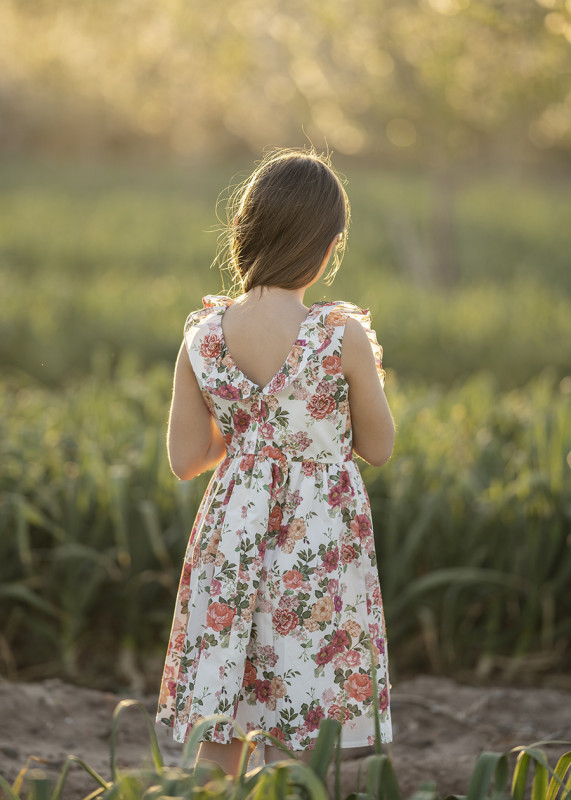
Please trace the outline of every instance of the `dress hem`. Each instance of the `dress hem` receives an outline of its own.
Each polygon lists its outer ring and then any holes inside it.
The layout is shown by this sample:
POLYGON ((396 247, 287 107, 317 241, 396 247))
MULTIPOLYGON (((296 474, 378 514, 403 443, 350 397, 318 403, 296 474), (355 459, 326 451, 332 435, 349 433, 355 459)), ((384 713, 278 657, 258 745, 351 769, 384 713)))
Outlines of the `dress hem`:
MULTIPOLYGON (((343 730, 341 733, 341 750, 368 747, 374 747, 374 741, 372 744, 367 741, 347 744, 343 744, 343 730)), ((155 719, 155 725, 160 725, 168 729, 172 730, 175 725, 155 719)), ((308 748, 290 748, 286 743, 281 743, 289 750, 293 752, 307 752, 308 748)), ((389 744, 393 742, 393 738, 387 739, 381 733, 381 744, 389 744)), ((173 737, 173 741, 183 746, 187 743, 173 737)), ((255 739, 256 744, 265 744, 265 740, 258 741, 255 739)), ((205 740, 201 739, 199 743, 211 740, 205 740)), ((316 737, 312 741, 318 738, 316 737)))

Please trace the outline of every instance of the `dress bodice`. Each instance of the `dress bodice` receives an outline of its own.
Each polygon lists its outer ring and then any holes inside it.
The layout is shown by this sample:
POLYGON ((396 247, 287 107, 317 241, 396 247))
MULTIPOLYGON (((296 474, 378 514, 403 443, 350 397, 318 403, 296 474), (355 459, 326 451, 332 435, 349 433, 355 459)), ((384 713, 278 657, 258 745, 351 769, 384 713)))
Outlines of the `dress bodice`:
POLYGON ((227 348, 222 329, 222 318, 226 308, 234 301, 224 296, 208 296, 203 299, 204 308, 190 314, 185 322, 184 337, 189 358, 205 401, 219 428, 226 444, 228 455, 278 456, 293 461, 311 460, 334 463, 348 459, 352 454, 351 420, 348 399, 348 384, 342 372, 341 351, 345 324, 349 316, 358 319, 367 331, 375 357, 380 377, 384 378, 382 367, 382 350, 370 325, 369 313, 350 303, 333 301, 313 304, 301 325, 298 336, 282 366, 264 388, 260 388, 239 369, 227 348))

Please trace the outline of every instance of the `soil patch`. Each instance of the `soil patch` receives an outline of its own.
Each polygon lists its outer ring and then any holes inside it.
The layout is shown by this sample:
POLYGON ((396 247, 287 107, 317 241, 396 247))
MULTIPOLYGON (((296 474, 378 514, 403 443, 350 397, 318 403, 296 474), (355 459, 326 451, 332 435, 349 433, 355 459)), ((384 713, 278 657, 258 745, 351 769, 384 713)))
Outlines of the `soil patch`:
MULTIPOLYGON (((571 692, 558 689, 467 686, 442 677, 419 676, 393 686, 391 697, 394 742, 386 749, 392 758, 402 797, 410 796, 423 781, 434 780, 440 794, 465 794, 477 756, 484 750, 502 752, 514 746, 555 739, 571 741, 571 692)), ((68 754, 78 755, 105 778, 110 778, 109 743, 113 710, 124 696, 79 687, 54 679, 36 683, 0 683, 0 774, 12 782, 31 755, 35 757, 31 764, 45 770, 55 781, 68 754)), ((123 712, 118 739, 118 762, 121 767, 141 766, 148 758, 148 730, 142 715, 134 707, 123 712)), ((63 800, 78 800, 97 787, 92 778, 74 765, 66 783, 63 800)), ((368 752, 364 750, 342 763, 342 798, 356 789, 358 770, 364 773, 368 752)), ((155 725, 165 763, 178 766, 182 746, 173 741, 168 730, 155 725)), ((551 746, 544 748, 552 765, 560 754, 571 747, 551 746)), ((153 719, 156 707, 156 695, 139 697, 153 719)))

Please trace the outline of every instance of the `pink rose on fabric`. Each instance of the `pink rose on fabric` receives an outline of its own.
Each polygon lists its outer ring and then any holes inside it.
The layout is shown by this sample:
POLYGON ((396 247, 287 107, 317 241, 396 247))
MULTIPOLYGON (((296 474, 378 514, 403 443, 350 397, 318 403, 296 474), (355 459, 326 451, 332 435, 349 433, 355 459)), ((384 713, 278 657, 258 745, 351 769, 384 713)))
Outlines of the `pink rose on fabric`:
POLYGON ((347 564, 354 560, 357 554, 355 548, 351 545, 347 545, 345 544, 341 546, 340 556, 342 563, 347 564))
POLYGON ((302 470, 305 475, 309 477, 313 476, 315 469, 315 462, 311 461, 302 461, 302 470))
POLYGON ((258 701, 262 702, 266 702, 269 698, 271 694, 271 685, 270 681, 266 679, 264 680, 256 679, 253 685, 253 691, 255 694, 258 701))
POLYGON ((234 429, 235 427, 236 432, 241 433, 245 432, 248 428, 251 420, 251 416, 243 409, 238 409, 233 415, 234 429))
POLYGON ((350 477, 347 470, 343 470, 340 474, 339 479, 339 483, 342 493, 349 493, 352 495, 354 494, 354 490, 351 484, 350 477))
POLYGON ((339 552, 337 547, 336 547, 326 552, 323 558, 323 565, 327 572, 333 571, 337 568, 339 560, 339 552))
POLYGON ((318 384, 315 390, 318 395, 329 395, 334 394, 336 387, 335 382, 330 380, 322 379, 318 384))
POLYGON ((229 384, 222 384, 213 392, 218 396, 224 399, 235 400, 239 399, 239 390, 235 387, 229 384))
POLYGON ((340 485, 335 485, 329 490, 328 496, 329 506, 336 507, 340 505, 342 500, 342 493, 340 485))
POLYGON ((327 714, 328 718, 337 720, 342 723, 351 718, 351 712, 344 706, 339 705, 341 704, 333 703, 329 708, 327 714))
POLYGON ((183 585, 189 585, 192 572, 192 566, 189 562, 185 562, 182 576, 181 581, 183 585))
POLYGON ((332 636, 331 643, 331 647, 334 648, 335 652, 341 652, 349 647, 350 642, 348 634, 345 630, 339 630, 334 632, 332 636))
POLYGON ((383 711, 387 709, 389 705, 389 696, 387 688, 383 688, 379 694, 379 709, 383 711))
POLYGON ((205 358, 215 358, 221 353, 221 340, 216 334, 206 334, 203 339, 200 349, 201 355, 205 358))
POLYGON ((353 649, 346 651, 343 655, 343 661, 348 667, 353 668, 358 667, 361 663, 361 656, 359 652, 353 649))
POLYGON ((269 387, 269 392, 273 394, 277 393, 283 389, 285 385, 286 381, 286 376, 281 371, 273 378, 269 387))
POLYGON ((273 440, 275 432, 274 426, 267 422, 260 425, 259 428, 260 434, 266 439, 273 440))
POLYGON ((287 541, 289 537, 289 525, 282 525, 279 529, 277 540, 278 547, 282 547, 287 541))
POLYGON ((320 706, 315 707, 317 708, 312 709, 306 714, 305 719, 305 723, 309 731, 317 730, 321 721, 325 716, 324 709, 320 706))
POLYGON ((255 456, 252 454, 248 454, 243 456, 240 462, 240 471, 247 471, 252 469, 254 465, 255 461, 255 456))
POLYGON ((331 645, 328 645, 321 648, 316 655, 315 659, 318 666, 324 665, 330 662, 333 658, 336 652, 335 648, 331 645))
POLYGON ((370 521, 369 517, 365 513, 360 515, 356 515, 350 526, 352 531, 358 538, 362 539, 369 536, 372 532, 370 521))
POLYGON ((333 578, 329 580, 329 582, 327 586, 327 591, 330 595, 334 595, 338 593, 339 589, 339 582, 337 579, 333 578))
POLYGON ((276 632, 280 635, 285 636, 299 626, 299 619, 296 613, 292 610, 281 608, 277 608, 273 614, 272 619, 276 632))
POLYGON ((212 596, 216 596, 220 594, 221 592, 222 586, 220 580, 216 579, 211 580, 210 589, 210 595, 212 596))
POLYGON ((319 420, 324 419, 334 411, 335 407, 335 401, 332 396, 323 394, 317 394, 312 397, 307 405, 307 409, 312 417, 319 420))

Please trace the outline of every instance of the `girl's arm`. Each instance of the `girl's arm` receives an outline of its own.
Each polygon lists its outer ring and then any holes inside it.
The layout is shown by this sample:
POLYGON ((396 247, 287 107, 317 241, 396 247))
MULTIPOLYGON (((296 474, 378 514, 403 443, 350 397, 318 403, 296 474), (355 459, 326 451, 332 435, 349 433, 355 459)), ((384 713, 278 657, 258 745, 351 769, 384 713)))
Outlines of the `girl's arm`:
POLYGON ((394 422, 377 371, 371 344, 363 327, 357 320, 348 317, 343 338, 342 355, 342 369, 349 386, 349 400, 353 437, 353 449, 362 459, 375 466, 380 466, 388 461, 392 453, 395 435, 394 422))
POLYGON ((172 471, 180 479, 186 481, 215 466, 226 454, 226 448, 220 432, 208 410, 203 398, 183 341, 178 354, 175 370, 172 401, 169 418, 167 442, 169 460, 172 471))

